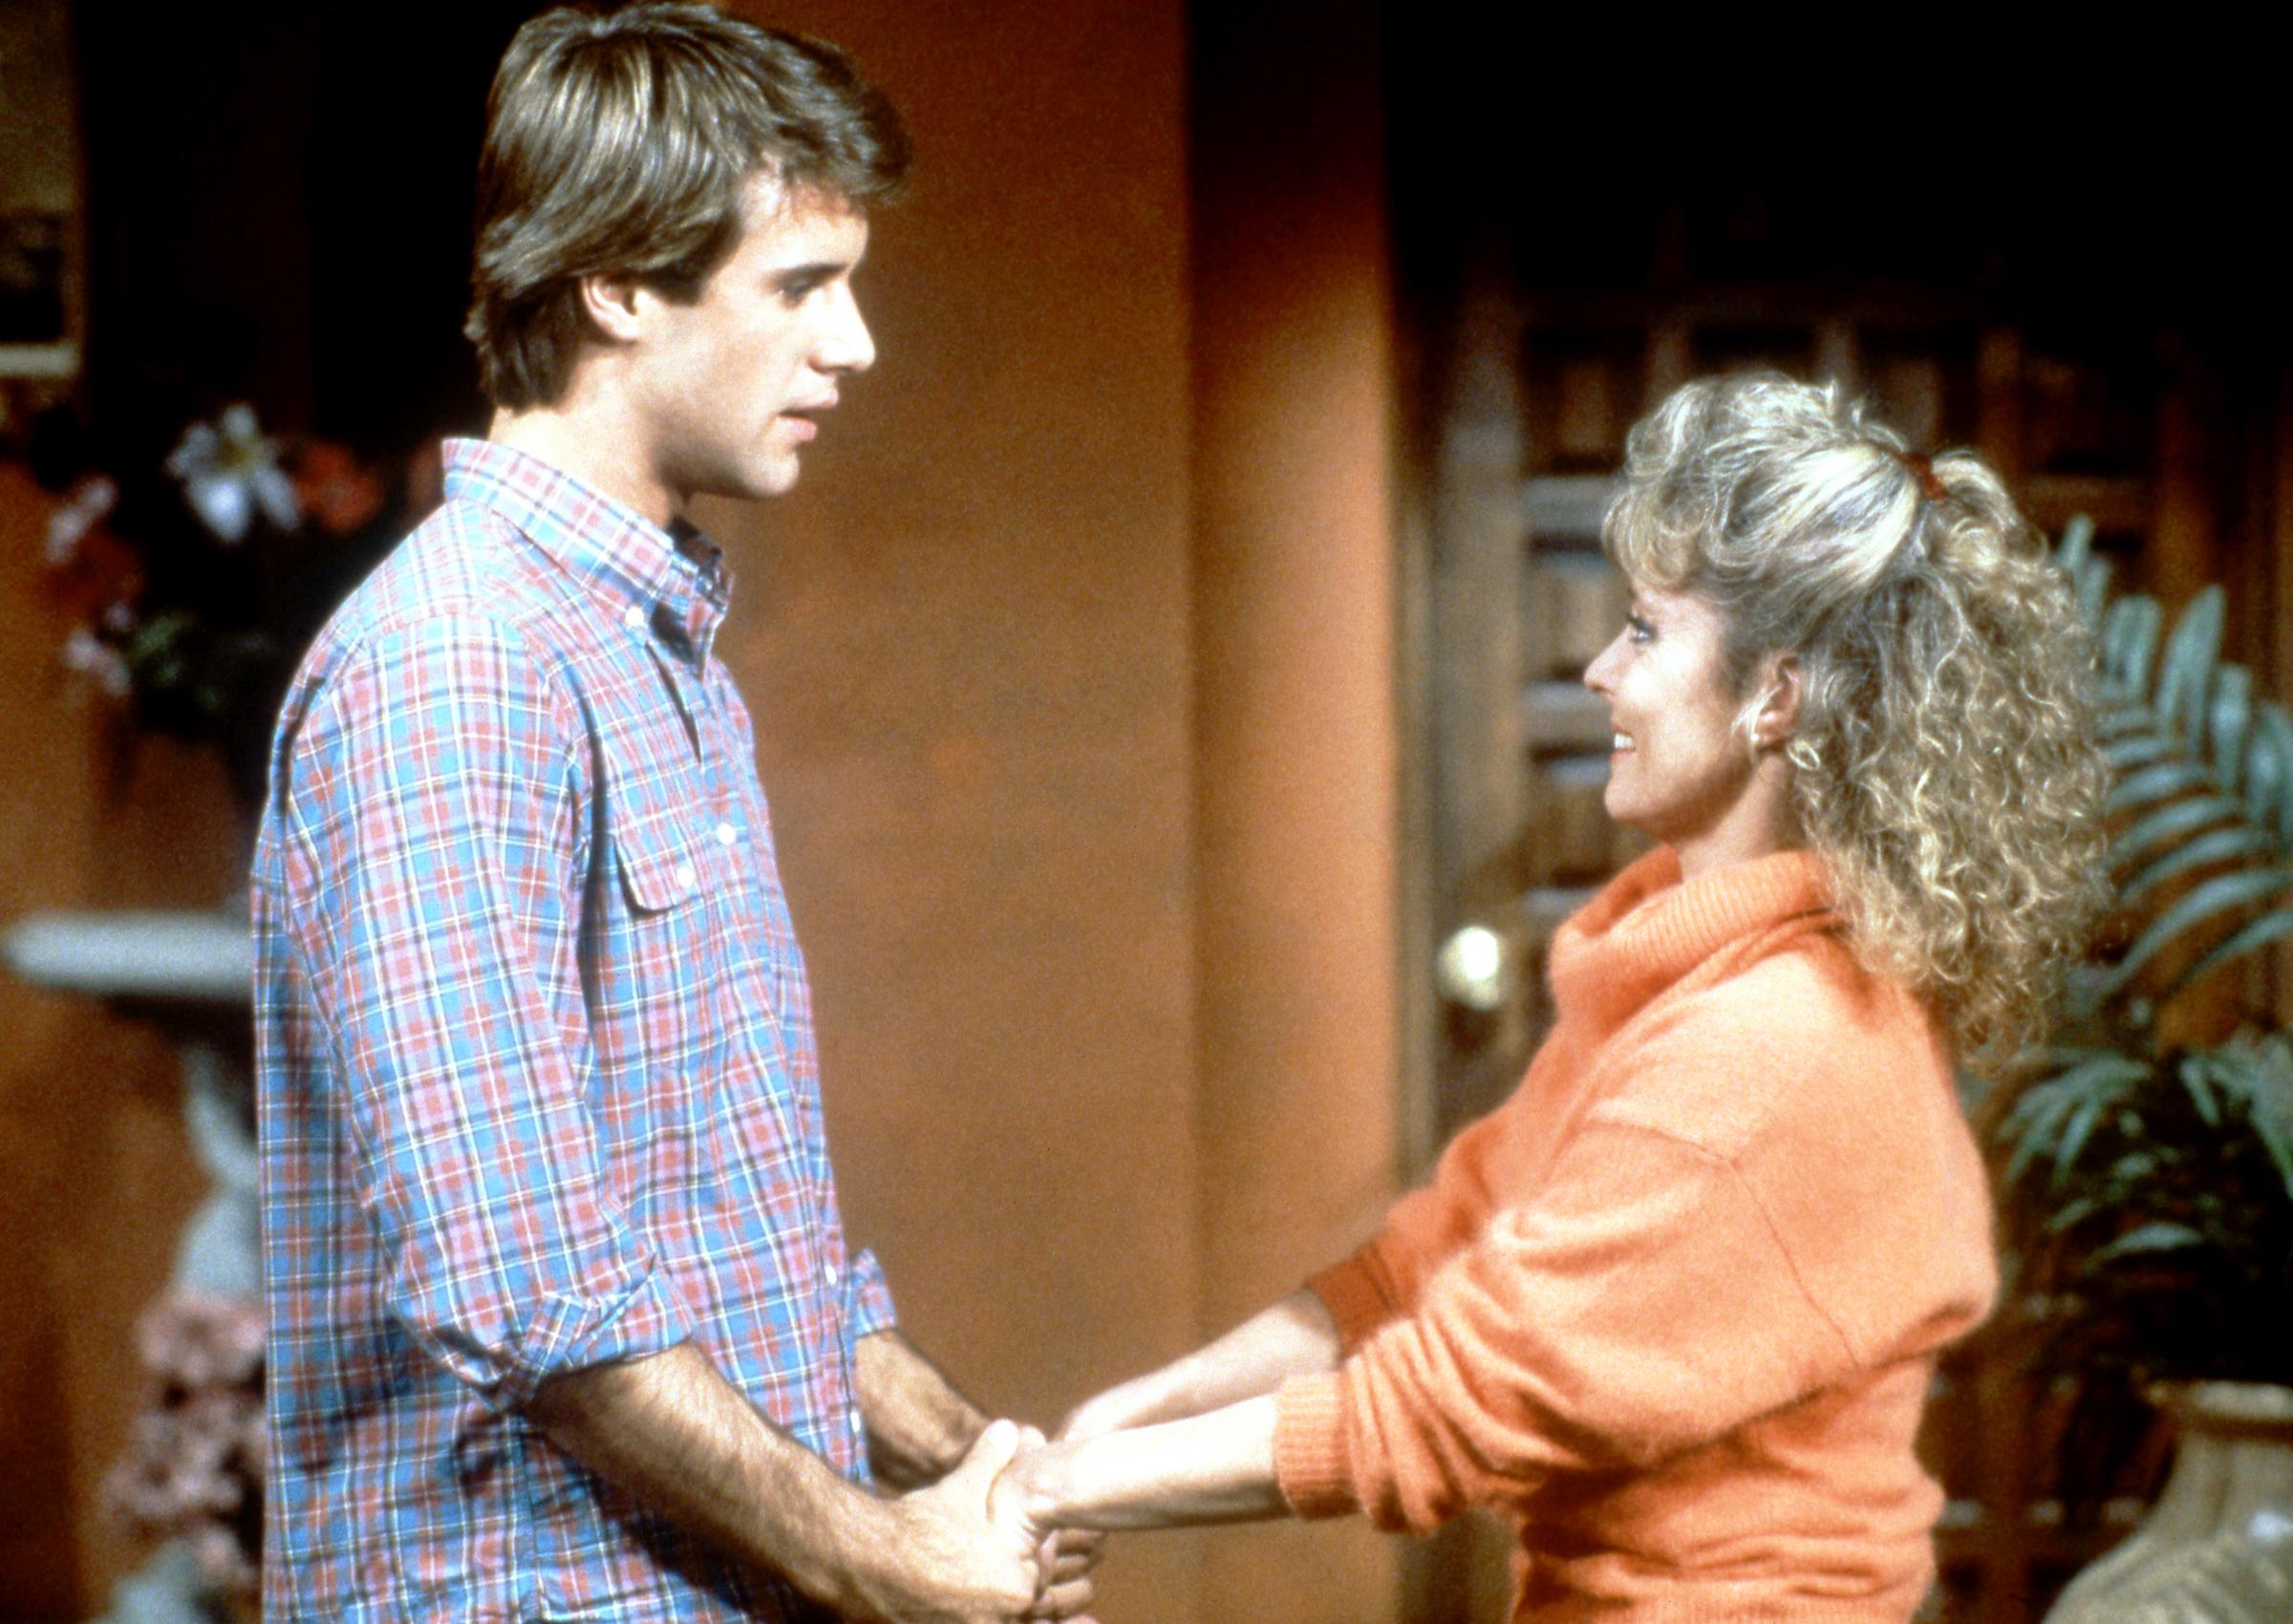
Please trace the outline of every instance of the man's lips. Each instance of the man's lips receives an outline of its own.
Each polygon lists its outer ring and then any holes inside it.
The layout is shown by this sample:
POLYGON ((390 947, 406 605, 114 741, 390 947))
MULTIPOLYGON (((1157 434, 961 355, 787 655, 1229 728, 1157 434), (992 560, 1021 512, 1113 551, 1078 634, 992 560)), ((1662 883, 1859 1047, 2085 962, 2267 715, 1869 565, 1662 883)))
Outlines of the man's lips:
POLYGON ((812 438, 819 433, 818 416, 833 408, 837 404, 834 396, 824 400, 788 407, 782 412, 781 417, 791 425, 796 438, 806 441, 812 438))

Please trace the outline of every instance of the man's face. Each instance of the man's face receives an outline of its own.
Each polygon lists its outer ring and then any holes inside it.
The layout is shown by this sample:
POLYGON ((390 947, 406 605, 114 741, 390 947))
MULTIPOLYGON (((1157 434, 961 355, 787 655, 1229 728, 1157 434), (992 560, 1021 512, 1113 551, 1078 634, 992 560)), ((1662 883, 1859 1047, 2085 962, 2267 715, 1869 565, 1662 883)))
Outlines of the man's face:
POLYGON ((811 190, 789 193, 767 177, 750 185, 742 235, 731 255, 709 276, 696 302, 681 305, 641 289, 643 334, 636 376, 643 419, 653 433, 653 460, 659 476, 679 499, 698 492, 751 499, 784 494, 797 481, 800 450, 817 435, 819 416, 835 405, 842 377, 865 370, 874 359, 873 344, 854 299, 850 279, 866 249, 868 228, 865 214, 839 200, 811 190))

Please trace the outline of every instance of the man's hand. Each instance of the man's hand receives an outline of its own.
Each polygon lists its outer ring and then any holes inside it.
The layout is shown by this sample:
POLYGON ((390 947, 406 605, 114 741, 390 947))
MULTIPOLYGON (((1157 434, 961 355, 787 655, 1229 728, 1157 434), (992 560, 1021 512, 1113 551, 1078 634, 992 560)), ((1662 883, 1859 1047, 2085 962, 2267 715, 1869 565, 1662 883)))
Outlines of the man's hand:
POLYGON ((1014 1517, 992 1520, 987 1506, 992 1485, 1018 1446, 1020 1433, 1010 1421, 993 1425, 938 1485, 889 1501, 850 1483, 771 1422, 729 1385, 701 1352, 688 1342, 651 1357, 574 1371, 544 1384, 527 1406, 528 1418, 557 1445, 645 1505, 732 1557, 780 1574, 838 1613, 881 1624, 1006 1624, 1029 1614, 1041 1590, 1034 1538, 1014 1517))
POLYGON ((868 1431, 871 1465, 878 1483, 896 1491, 918 1488, 937 1481, 968 1453, 991 1419, 966 1399, 938 1368, 896 1330, 887 1329, 860 1338, 855 1349, 856 1396, 868 1431))
POLYGON ((1036 1605, 1041 1581, 1036 1553, 1039 1543, 1009 1505, 990 1508, 993 1485, 1020 1444, 1020 1431, 1010 1421, 997 1421, 987 1427, 961 1462, 937 1484, 884 1504, 885 1528, 862 1531, 847 1551, 851 1593, 840 1599, 840 1612, 887 1624, 999 1624, 1028 1615, 1036 1605))

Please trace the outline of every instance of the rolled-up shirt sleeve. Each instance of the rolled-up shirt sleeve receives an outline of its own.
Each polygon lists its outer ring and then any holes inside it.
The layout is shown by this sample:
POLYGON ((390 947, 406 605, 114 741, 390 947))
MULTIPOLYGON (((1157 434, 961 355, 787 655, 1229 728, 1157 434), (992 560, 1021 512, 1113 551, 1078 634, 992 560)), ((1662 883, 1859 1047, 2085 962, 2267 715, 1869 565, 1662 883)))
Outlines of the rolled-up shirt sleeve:
POLYGON ((662 1351, 690 1335, 690 1312, 602 1169, 588 1090, 596 1073, 582 1004, 579 929, 589 842, 589 775, 579 715, 511 628, 467 615, 438 618, 375 636, 346 663, 301 722, 277 790, 297 875, 287 929, 332 1053, 348 1174, 381 1256, 389 1312, 412 1340, 497 1408, 515 1408, 554 1374, 662 1351))

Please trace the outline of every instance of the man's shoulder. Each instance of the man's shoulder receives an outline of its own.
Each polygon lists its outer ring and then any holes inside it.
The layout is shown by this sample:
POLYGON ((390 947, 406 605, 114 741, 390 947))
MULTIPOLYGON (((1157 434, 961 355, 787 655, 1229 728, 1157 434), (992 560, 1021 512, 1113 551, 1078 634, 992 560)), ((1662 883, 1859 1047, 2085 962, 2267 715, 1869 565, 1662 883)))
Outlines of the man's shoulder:
POLYGON ((323 687, 346 665, 399 643, 454 636, 482 637, 522 650, 547 668, 563 667, 584 646, 588 621, 594 614, 576 586, 503 516, 480 502, 449 498, 402 539, 332 614, 306 654, 298 685, 306 691, 323 687))
POLYGON ((327 630, 336 639, 363 636, 424 620, 474 617, 525 630, 562 618, 578 595, 568 581, 501 515, 480 502, 450 498, 407 534, 346 601, 327 630))

